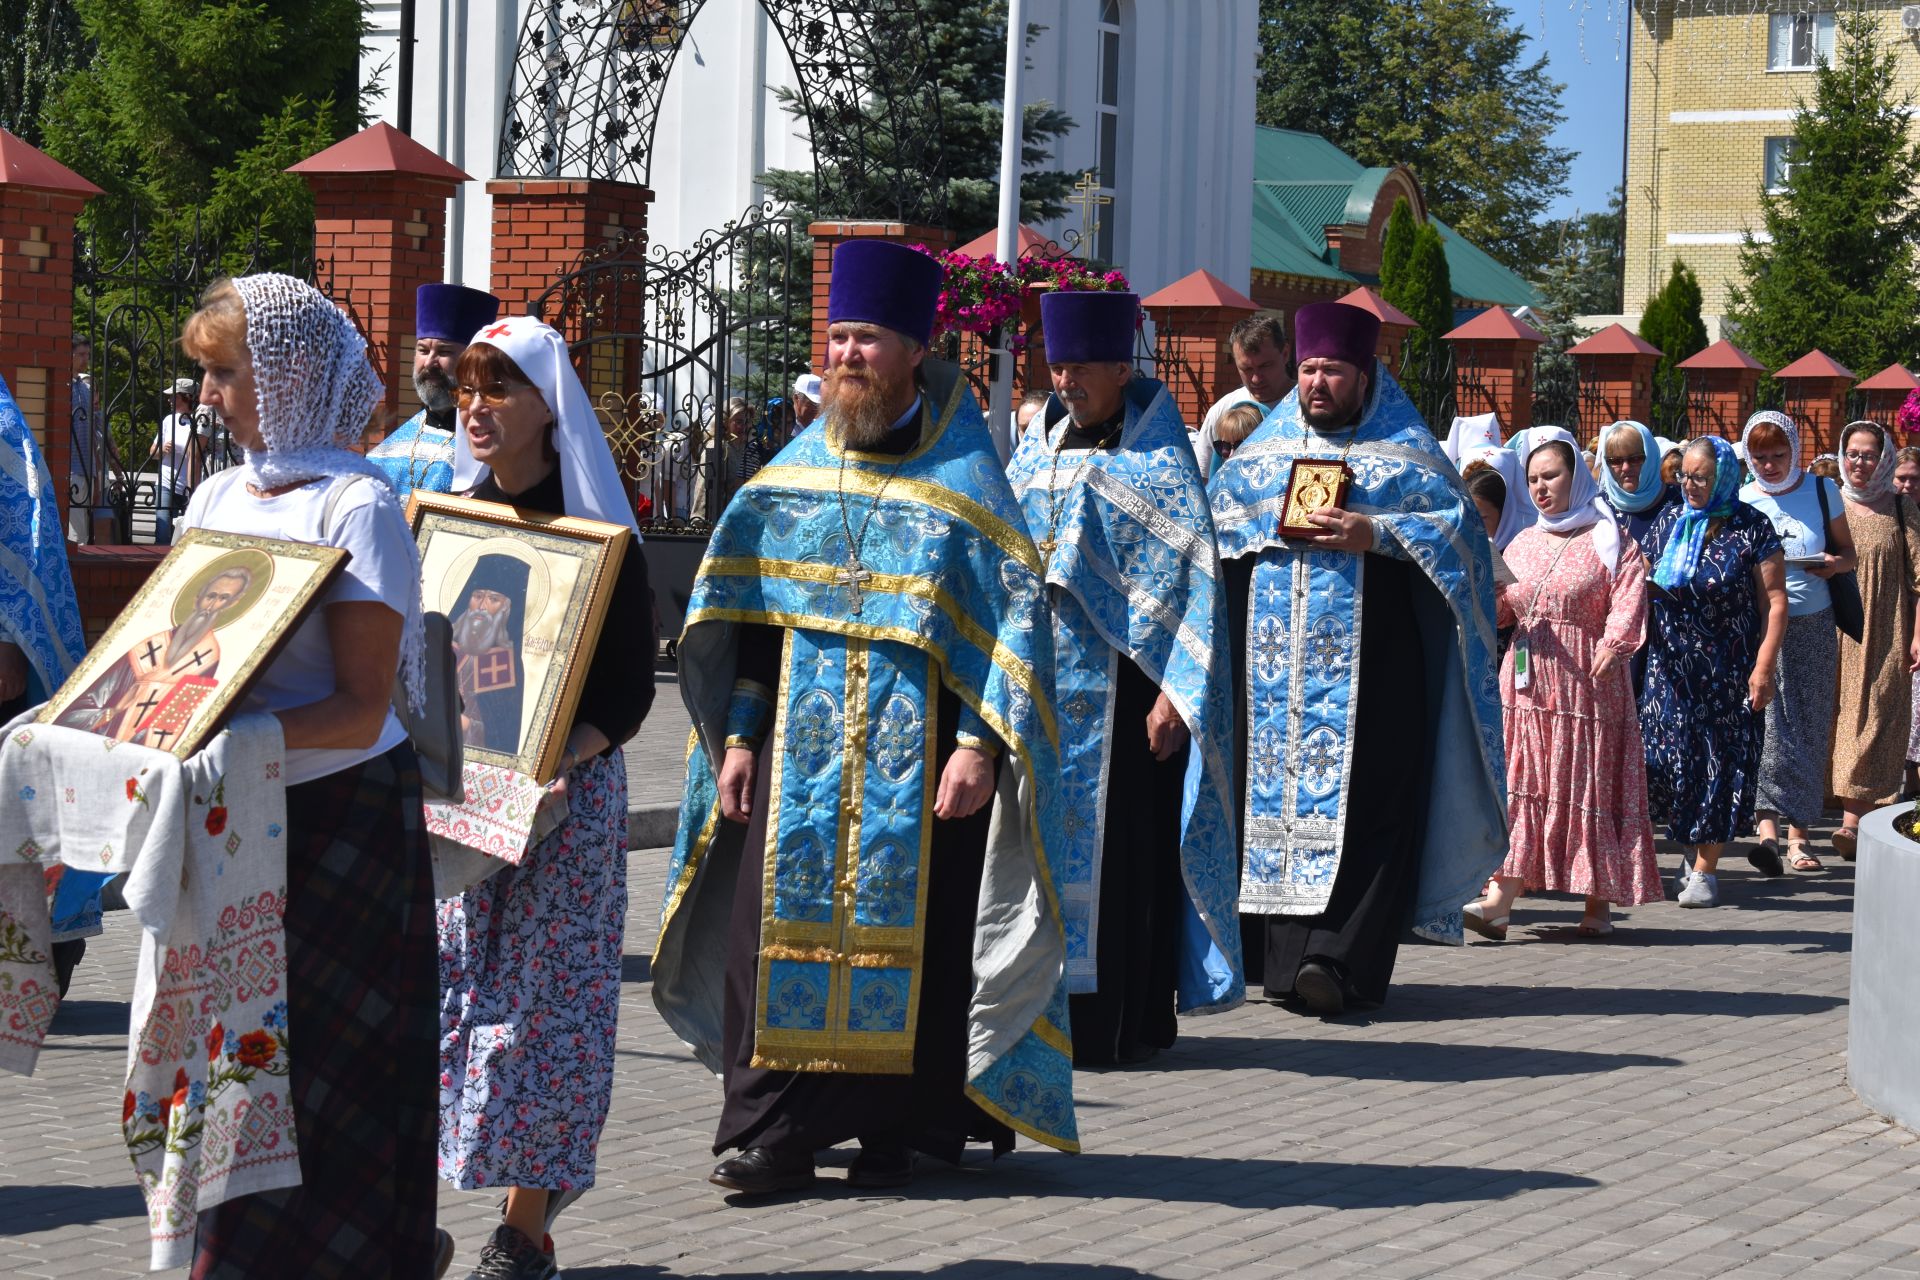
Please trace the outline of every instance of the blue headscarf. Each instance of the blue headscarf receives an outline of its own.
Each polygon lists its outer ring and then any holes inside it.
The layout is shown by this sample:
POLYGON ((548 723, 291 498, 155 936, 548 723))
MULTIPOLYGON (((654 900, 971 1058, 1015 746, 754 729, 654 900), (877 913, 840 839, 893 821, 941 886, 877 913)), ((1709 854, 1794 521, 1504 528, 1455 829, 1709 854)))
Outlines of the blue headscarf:
POLYGON ((1731 444, 1720 437, 1703 437, 1715 453, 1715 475, 1713 487, 1706 505, 1696 508, 1688 498, 1682 502, 1675 530, 1668 541, 1653 574, 1654 583, 1669 589, 1690 580, 1697 569, 1709 522, 1733 515, 1743 470, 1731 444))
POLYGON ((1663 500, 1665 487, 1661 477, 1662 452, 1658 440, 1646 425, 1635 420, 1622 420, 1612 424, 1602 430, 1597 451, 1602 465, 1600 478, 1607 500, 1617 512, 1641 514, 1653 509, 1663 500), (1643 456, 1636 488, 1630 492, 1619 483, 1607 462, 1607 441, 1612 434, 1623 429, 1636 432, 1642 446, 1643 456))

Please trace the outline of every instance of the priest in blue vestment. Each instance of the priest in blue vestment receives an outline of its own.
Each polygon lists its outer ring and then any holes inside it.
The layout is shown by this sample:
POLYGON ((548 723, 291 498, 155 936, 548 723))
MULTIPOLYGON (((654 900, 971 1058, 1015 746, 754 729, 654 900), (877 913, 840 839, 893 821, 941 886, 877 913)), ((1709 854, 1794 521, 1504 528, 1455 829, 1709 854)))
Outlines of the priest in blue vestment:
POLYGON ((1325 1016, 1384 1001, 1403 934, 1458 944, 1463 935, 1458 895, 1476 893, 1506 853, 1505 767, 1495 647, 1495 591, 1490 547, 1483 524, 1435 439, 1391 374, 1375 358, 1379 321, 1368 312, 1341 303, 1315 303, 1296 313, 1297 386, 1211 479, 1210 496, 1227 582, 1241 681, 1243 858, 1241 896, 1249 974, 1269 995, 1325 1016), (1337 506, 1317 501, 1306 485, 1290 499, 1289 482, 1295 462, 1345 466, 1351 490, 1337 506))
MULTIPOLYGON (((56 493, 38 445, 5 381, 0 379, 0 511, 7 515, 0 523, 0 726, 48 700, 83 657, 86 647, 56 493)), ((101 889, 112 875, 61 867, 51 880, 52 957, 59 991, 64 997, 74 970, 86 950, 86 938, 102 932, 101 889)))
POLYGON ((453 284, 430 283, 419 286, 416 293, 416 338, 412 374, 413 386, 423 408, 368 452, 368 458, 383 471, 402 503, 413 489, 443 494, 451 491, 454 477, 454 434, 458 426, 454 371, 460 356, 481 328, 494 322, 499 313, 499 300, 487 292, 453 284))
POLYGON ((714 530, 692 591, 679 650, 682 690, 696 727, 653 970, 655 1003, 668 1023, 725 1082, 715 1155, 738 1149, 710 1175, 719 1186, 749 1195, 811 1185, 819 1150, 858 1140, 847 1183, 867 1189, 907 1183, 916 1151, 954 1161, 970 1140, 1010 1150, 1017 1132, 1062 1149, 1077 1150, 1062 928, 1048 861, 1061 842, 1059 731, 1041 567, 977 406, 957 368, 925 357, 943 275, 932 258, 889 242, 848 241, 833 256, 823 415, 736 492, 714 530))
POLYGON ((1055 706, 1060 716, 1065 847, 1050 858, 1066 923, 1068 983, 1076 1065, 1143 1063, 1177 1038, 1176 1013, 1229 1010, 1245 998, 1238 916, 1238 845, 1232 807, 1232 693, 1224 594, 1205 487, 1179 410, 1164 384, 1135 373, 1131 362, 1140 304, 1131 293, 1069 292, 1044 295, 1041 306, 1053 395, 1028 427, 1009 462, 1008 476, 1044 563, 1055 650, 1055 706))

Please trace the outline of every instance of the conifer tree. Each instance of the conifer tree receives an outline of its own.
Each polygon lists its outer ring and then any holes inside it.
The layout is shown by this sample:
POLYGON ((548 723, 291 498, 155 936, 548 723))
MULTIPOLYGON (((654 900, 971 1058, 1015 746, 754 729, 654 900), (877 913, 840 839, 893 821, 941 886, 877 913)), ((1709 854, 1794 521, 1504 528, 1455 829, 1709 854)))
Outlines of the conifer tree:
POLYGON ((1403 382, 1430 425, 1451 414, 1447 407, 1452 391, 1445 344, 1440 337, 1454 327, 1454 305, 1444 241, 1438 228, 1430 222, 1420 226, 1413 238, 1397 299, 1388 298, 1420 326, 1408 336, 1403 355, 1403 382))
POLYGON ((1920 281, 1916 281, 1916 244, 1920 242, 1920 150, 1909 134, 1915 99, 1896 91, 1897 53, 1882 41, 1872 12, 1842 13, 1836 57, 1815 67, 1812 101, 1802 100, 1794 115, 1790 167, 1781 193, 1760 195, 1765 239, 1748 230, 1741 253, 1741 281, 1730 287, 1727 314, 1742 346, 1770 367, 1778 367, 1817 347, 1850 368, 1868 370, 1913 357, 1920 348, 1920 281))
POLYGON ((1395 301, 1392 291, 1399 289, 1404 283, 1404 275, 1417 230, 1409 202, 1404 196, 1396 200, 1382 239, 1381 262, 1379 273, 1382 296, 1391 303, 1395 301))

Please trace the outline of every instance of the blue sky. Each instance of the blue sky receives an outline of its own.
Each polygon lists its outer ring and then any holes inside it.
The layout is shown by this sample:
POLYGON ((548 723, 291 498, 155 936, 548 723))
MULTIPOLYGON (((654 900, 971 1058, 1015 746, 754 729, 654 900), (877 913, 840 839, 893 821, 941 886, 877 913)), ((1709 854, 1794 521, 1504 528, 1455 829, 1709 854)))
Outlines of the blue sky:
POLYGON ((1555 217, 1602 209, 1621 176, 1623 115, 1627 68, 1627 0, 1511 0, 1514 20, 1529 34, 1531 58, 1544 51, 1549 57, 1549 73, 1566 86, 1561 105, 1567 118, 1553 136, 1556 145, 1576 151, 1569 178, 1569 193, 1550 210, 1555 217))

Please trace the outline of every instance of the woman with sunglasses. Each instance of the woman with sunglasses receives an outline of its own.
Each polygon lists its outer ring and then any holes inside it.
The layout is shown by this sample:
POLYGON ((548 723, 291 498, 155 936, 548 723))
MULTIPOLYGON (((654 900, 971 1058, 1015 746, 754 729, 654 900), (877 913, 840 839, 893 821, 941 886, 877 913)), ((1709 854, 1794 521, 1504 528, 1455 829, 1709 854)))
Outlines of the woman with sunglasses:
POLYGON ((1920 507, 1894 492, 1895 448, 1889 433, 1875 422, 1855 421, 1841 431, 1842 492, 1857 559, 1856 578, 1865 618, 1860 639, 1839 635, 1839 690, 1830 789, 1845 809, 1843 823, 1832 839, 1833 848, 1847 861, 1856 857, 1859 821, 1868 810, 1894 800, 1900 792, 1910 725, 1912 672, 1920 669, 1920 627, 1916 627, 1916 600, 1920 600, 1920 507))
POLYGON ((1644 549, 1652 564, 1647 678, 1640 709, 1646 752, 1649 810, 1654 822, 1666 822, 1671 840, 1690 849, 1690 866, 1683 869, 1679 899, 1682 908, 1718 907, 1717 865, 1725 844, 1751 830, 1763 739, 1762 713, 1773 694, 1775 671, 1788 617, 1782 545, 1770 521, 1737 497, 1743 471, 1729 441, 1703 437, 1685 448, 1679 475, 1684 501, 1668 508, 1649 533, 1644 549))

